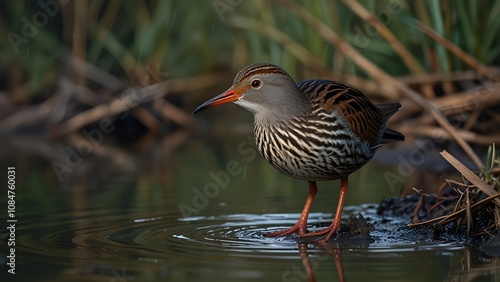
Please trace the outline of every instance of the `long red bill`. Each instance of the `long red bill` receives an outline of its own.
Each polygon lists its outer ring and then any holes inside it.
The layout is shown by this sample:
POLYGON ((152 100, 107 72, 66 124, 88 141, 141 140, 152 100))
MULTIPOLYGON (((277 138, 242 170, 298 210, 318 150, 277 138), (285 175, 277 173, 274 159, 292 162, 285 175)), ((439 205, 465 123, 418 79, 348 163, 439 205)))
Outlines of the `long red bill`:
POLYGON ((229 89, 221 94, 216 96, 205 102, 199 106, 193 111, 192 115, 193 115, 205 109, 223 104, 237 100, 239 98, 238 96, 233 89, 229 89))

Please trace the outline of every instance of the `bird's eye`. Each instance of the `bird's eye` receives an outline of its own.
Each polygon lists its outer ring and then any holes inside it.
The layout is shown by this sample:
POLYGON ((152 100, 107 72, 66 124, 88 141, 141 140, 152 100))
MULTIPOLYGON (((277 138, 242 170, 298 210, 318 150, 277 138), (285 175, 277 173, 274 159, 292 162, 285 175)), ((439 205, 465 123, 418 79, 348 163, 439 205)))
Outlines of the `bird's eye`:
POLYGON ((261 80, 257 79, 256 79, 251 82, 251 86, 256 89, 260 88, 262 83, 261 84, 261 80))

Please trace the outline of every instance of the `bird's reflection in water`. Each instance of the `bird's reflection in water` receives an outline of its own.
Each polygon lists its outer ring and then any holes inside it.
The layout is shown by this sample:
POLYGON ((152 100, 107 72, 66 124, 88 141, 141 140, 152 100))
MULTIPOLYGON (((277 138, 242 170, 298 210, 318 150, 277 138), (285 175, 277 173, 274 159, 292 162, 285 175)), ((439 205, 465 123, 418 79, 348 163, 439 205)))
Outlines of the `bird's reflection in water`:
POLYGON ((336 266, 338 273, 340 281, 344 282, 345 280, 346 282, 345 278, 344 271, 342 263, 342 249, 341 249, 337 247, 331 249, 331 254, 332 254, 335 261, 336 266))
POLYGON ((307 249, 307 244, 301 243, 299 243, 298 247, 302 262, 307 274, 308 281, 316 281, 311 263, 307 249))
POLYGON ((314 272, 318 267, 319 262, 329 260, 333 257, 340 281, 346 281, 342 261, 342 252, 344 248, 361 249, 367 248, 374 241, 370 234, 370 230, 374 227, 367 223, 365 219, 361 214, 357 214, 350 217, 348 221, 341 229, 334 239, 329 241, 328 243, 321 243, 315 238, 303 237, 299 239, 298 248, 302 262, 307 274, 308 281, 316 281, 315 279, 314 272), (312 244, 320 252, 316 252, 315 256, 310 257, 308 251, 308 244, 312 244))
POLYGON ((322 244, 318 245, 324 252, 320 255, 312 257, 309 256, 308 248, 308 244, 304 243, 299 243, 298 248, 304 268, 307 274, 307 282, 316 281, 315 277, 314 272, 318 267, 319 261, 324 261, 328 259, 333 258, 339 277, 339 281, 346 282, 342 262, 342 249, 337 245, 330 245, 330 246, 322 244))

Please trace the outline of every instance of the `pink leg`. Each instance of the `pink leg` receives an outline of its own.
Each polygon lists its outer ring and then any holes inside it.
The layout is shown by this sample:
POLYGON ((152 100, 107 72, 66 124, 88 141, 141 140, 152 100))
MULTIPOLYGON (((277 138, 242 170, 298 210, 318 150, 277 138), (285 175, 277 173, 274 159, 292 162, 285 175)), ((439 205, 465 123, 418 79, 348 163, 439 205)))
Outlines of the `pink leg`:
POLYGON ((265 236, 273 237, 286 236, 291 234, 296 233, 300 236, 305 235, 307 230, 307 221, 314 198, 317 192, 316 182, 312 181, 309 181, 309 193, 304 207, 299 219, 295 225, 288 229, 267 234, 265 236))

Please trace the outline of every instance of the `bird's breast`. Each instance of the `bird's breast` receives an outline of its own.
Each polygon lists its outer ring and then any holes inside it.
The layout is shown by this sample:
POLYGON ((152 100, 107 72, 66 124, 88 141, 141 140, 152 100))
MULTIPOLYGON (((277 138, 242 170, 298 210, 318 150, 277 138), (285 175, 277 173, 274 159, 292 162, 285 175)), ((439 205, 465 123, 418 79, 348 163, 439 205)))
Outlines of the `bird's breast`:
POLYGON ((255 139, 257 147, 262 156, 274 167, 279 171, 291 177, 308 181, 331 180, 337 179, 352 173, 366 163, 374 155, 368 143, 360 140, 340 118, 310 117, 308 118, 296 118, 287 122, 263 123, 256 122, 254 129, 255 139))

